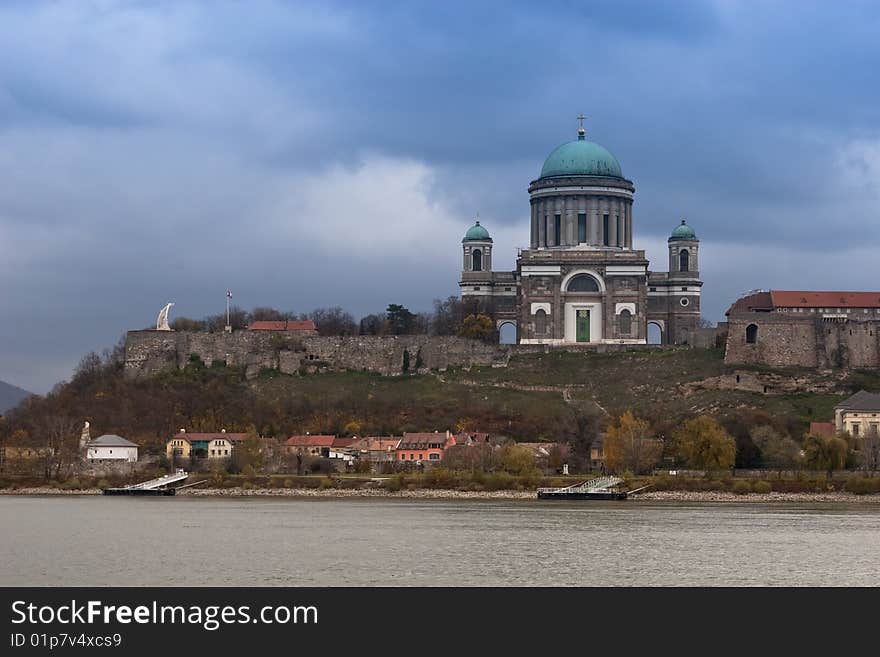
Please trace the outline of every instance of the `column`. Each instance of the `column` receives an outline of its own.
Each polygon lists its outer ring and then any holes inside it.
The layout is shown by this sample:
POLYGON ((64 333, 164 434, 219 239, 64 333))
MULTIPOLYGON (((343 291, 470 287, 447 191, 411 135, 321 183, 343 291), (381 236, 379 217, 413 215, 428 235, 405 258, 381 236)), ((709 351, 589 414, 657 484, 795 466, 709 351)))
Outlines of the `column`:
POLYGON ((597 238, 597 202, 596 197, 592 196, 587 199, 587 205, 586 209, 587 217, 587 242, 591 245, 595 245, 598 243, 597 238))
POLYGON ((609 228, 610 232, 609 241, 610 246, 618 246, 618 219, 619 213, 616 199, 611 198, 609 204, 609 228))
POLYGON ((530 205, 530 244, 532 248, 537 247, 537 214, 536 203, 532 202, 530 205))
POLYGON ((631 201, 627 200, 625 204, 625 208, 627 221, 627 247, 632 248, 633 241, 632 238, 632 205, 631 201))

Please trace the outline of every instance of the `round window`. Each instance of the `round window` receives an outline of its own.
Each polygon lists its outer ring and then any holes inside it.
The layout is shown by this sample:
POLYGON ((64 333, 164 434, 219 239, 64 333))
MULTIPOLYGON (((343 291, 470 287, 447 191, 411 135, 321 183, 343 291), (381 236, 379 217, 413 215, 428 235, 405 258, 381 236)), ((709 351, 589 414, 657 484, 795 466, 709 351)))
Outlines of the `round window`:
POLYGON ((686 298, 681 298, 680 301, 680 305, 684 307, 688 306, 689 304, 689 300, 686 298))

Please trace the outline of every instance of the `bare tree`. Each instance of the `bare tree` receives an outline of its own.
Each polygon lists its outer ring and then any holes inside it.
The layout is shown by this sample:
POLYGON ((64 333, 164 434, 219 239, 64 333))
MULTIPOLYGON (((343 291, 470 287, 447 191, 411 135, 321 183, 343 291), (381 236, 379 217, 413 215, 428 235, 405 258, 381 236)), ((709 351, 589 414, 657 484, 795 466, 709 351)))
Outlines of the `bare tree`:
POLYGON ((70 416, 58 415, 49 415, 44 417, 37 428, 36 435, 43 434, 44 452, 42 456, 44 476, 47 481, 53 478, 58 478, 63 470, 66 474, 75 459, 78 447, 78 422, 70 416))
POLYGON ((306 317, 314 322, 320 336, 345 335, 356 335, 358 332, 358 327, 352 315, 339 306, 328 308, 319 308, 309 313, 306 317))
POLYGON ((875 428, 865 433, 858 441, 858 450, 859 464, 860 468, 868 472, 872 476, 880 467, 880 434, 875 428))

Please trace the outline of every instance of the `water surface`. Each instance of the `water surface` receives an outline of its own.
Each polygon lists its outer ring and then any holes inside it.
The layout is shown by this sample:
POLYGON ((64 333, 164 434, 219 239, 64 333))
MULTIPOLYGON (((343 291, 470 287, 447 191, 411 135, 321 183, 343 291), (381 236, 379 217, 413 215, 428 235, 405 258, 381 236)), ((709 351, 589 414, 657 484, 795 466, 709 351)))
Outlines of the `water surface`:
POLYGON ((0 585, 167 585, 250 586, 429 585, 452 586, 497 585, 839 585, 880 586, 880 504, 692 504, 653 502, 541 502, 533 501, 247 498, 138 498, 83 496, 32 497, 0 496, 0 585))

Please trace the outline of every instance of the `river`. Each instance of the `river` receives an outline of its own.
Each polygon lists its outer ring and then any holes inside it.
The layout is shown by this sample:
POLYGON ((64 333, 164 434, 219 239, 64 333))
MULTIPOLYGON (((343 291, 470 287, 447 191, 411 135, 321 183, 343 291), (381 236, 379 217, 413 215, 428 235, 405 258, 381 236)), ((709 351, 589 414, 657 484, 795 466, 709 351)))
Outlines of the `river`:
POLYGON ((0 586, 76 586, 134 585, 193 586, 320 586, 415 585, 439 586, 628 585, 659 586, 696 585, 821 585, 880 586, 880 504, 694 504, 647 502, 563 502, 455 500, 243 498, 112 498, 96 496, 0 496, 0 586))

